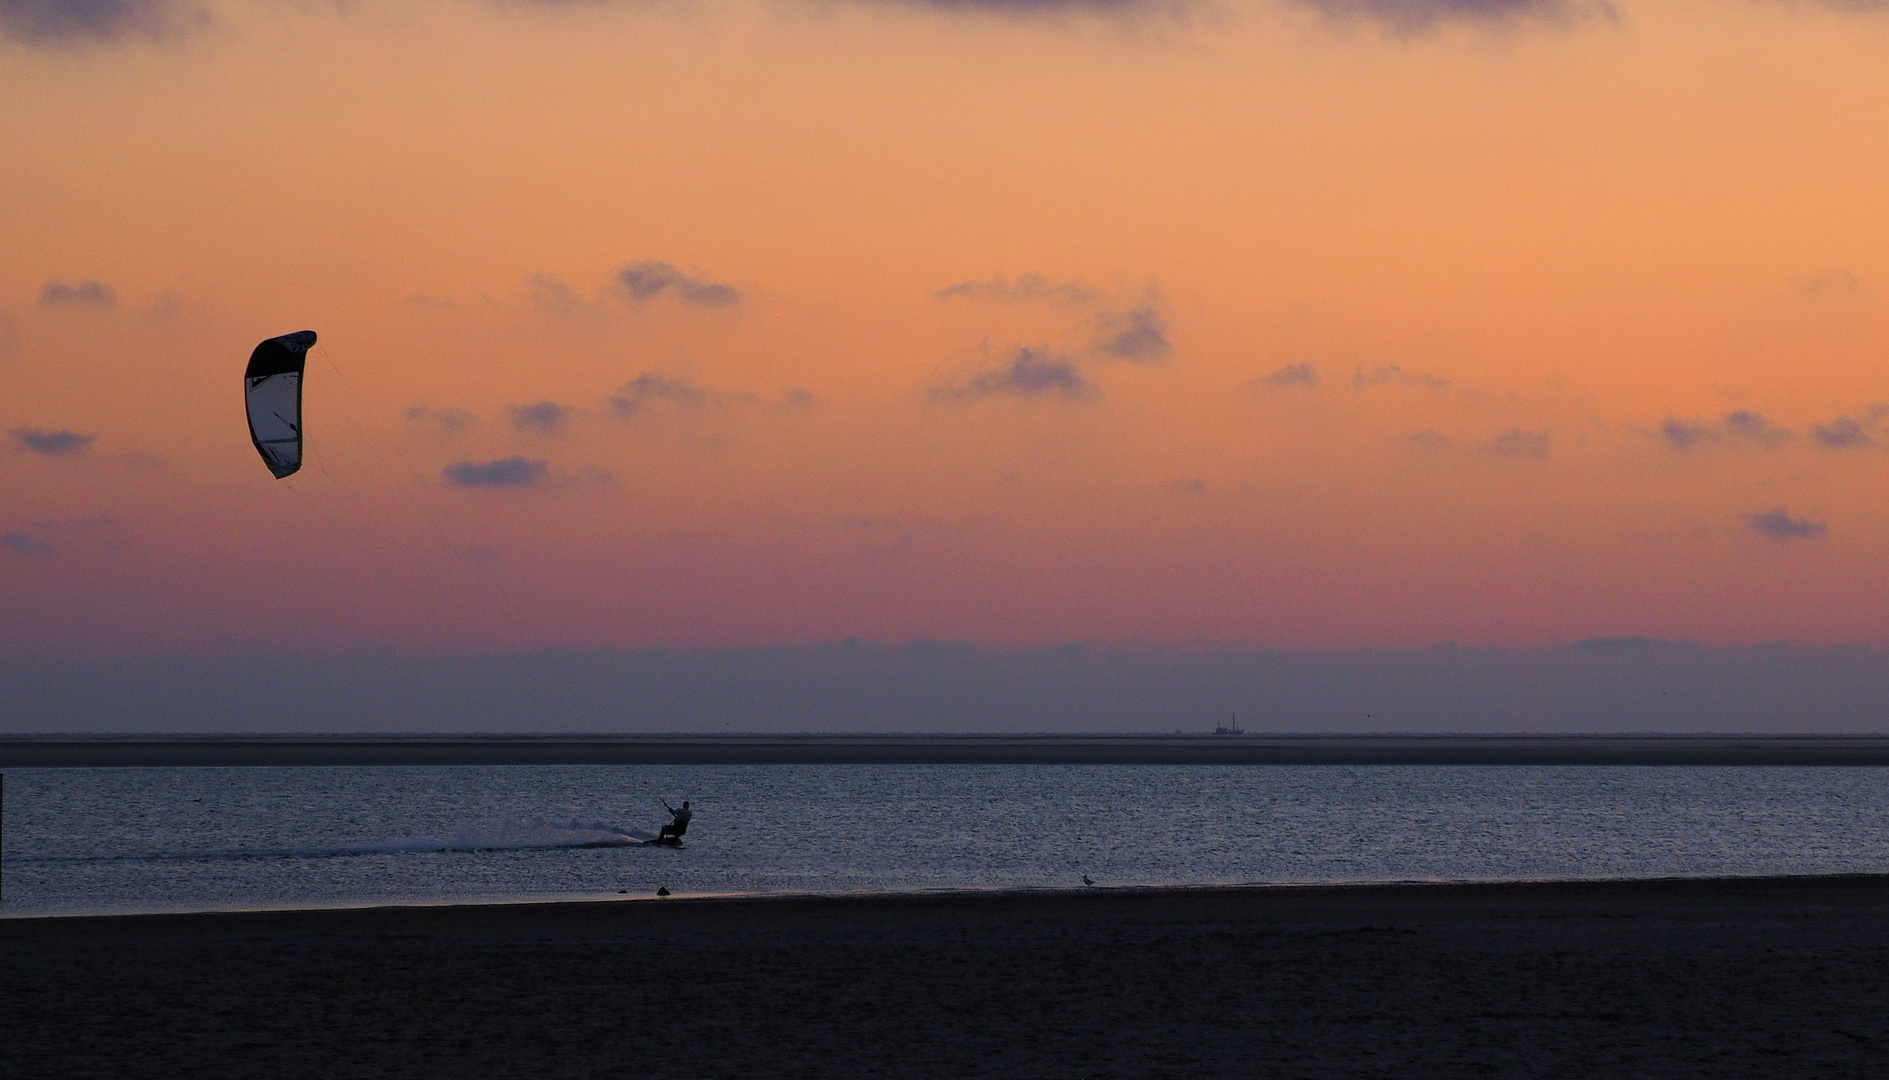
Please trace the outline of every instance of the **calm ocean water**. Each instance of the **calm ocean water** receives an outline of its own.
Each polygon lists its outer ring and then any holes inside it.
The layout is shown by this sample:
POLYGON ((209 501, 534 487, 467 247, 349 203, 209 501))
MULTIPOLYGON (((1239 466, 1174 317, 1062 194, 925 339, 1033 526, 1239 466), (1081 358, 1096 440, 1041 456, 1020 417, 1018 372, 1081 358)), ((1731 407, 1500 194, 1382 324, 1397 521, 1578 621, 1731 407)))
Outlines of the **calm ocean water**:
POLYGON ((8 770, 5 779, 4 916, 651 895, 661 885, 680 895, 996 888, 1079 888, 1085 873, 1104 886, 1889 872, 1889 768, 982 766, 801 766, 202 768, 8 770), (697 810, 683 849, 605 846, 667 819, 658 800, 687 798, 697 810))

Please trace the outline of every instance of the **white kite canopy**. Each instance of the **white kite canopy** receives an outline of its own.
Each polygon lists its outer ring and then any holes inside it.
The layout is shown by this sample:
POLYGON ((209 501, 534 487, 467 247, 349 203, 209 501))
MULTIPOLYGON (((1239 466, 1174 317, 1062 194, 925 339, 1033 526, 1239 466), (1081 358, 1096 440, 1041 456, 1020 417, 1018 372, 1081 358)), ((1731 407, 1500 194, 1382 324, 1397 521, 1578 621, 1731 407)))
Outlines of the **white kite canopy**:
POLYGON ((262 341, 253 351, 244 378, 248 422, 253 443, 275 478, 284 478, 298 471, 302 463, 301 391, 307 350, 317 342, 316 332, 306 330, 262 341))

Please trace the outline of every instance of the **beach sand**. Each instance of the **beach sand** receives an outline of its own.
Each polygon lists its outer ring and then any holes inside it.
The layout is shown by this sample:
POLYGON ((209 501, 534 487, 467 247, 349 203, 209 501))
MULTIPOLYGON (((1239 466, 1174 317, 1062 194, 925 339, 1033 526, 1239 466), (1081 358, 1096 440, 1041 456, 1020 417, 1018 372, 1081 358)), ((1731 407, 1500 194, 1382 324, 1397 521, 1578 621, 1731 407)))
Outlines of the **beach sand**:
POLYGON ((686 900, 0 921, 0 1075, 11 1077, 202 1075, 220 1077, 1149 1077, 1865 1077, 1889 1073, 1889 877, 1516 885, 1057 892, 866 898, 686 900))

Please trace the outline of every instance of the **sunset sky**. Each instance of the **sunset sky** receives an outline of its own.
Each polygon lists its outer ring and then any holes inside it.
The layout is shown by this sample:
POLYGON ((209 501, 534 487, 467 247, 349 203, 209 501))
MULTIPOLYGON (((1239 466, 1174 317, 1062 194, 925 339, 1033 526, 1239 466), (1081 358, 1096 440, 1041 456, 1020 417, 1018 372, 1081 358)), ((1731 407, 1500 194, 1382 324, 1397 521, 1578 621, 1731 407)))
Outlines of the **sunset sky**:
POLYGON ((1074 641, 1310 650, 1462 643, 1526 648, 1610 635, 1889 646, 1889 4, 1752 0, 1268 0, 1163 4, 1132 0, 651 2, 0 0, 0 649, 28 655, 684 647, 942 639, 1002 649, 1074 641), (247 440, 239 376, 258 340, 304 328, 320 333, 306 379, 307 468, 275 481, 247 440))

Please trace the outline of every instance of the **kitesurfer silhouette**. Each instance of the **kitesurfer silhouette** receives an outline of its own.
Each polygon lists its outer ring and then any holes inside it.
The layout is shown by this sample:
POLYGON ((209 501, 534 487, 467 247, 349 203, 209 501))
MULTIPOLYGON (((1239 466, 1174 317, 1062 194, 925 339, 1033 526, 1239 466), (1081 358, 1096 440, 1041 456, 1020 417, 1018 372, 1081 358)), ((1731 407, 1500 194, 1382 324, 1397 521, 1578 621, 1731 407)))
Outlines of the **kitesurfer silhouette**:
POLYGON ((681 808, 670 807, 665 800, 660 800, 672 816, 672 821, 661 826, 657 840, 658 845, 667 842, 672 838, 678 843, 682 835, 686 832, 691 816, 690 804, 688 800, 683 800, 681 808))

